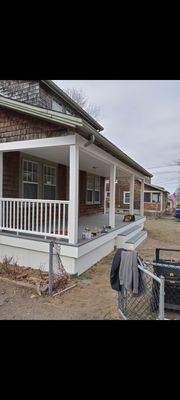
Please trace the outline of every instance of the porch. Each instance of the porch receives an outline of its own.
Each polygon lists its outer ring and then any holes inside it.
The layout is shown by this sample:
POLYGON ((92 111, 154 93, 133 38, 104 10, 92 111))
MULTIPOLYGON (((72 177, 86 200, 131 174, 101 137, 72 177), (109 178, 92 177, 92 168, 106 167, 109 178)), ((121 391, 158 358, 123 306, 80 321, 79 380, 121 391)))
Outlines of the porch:
POLYGON ((30 267, 37 269, 42 269, 48 272, 49 264, 49 241, 55 239, 57 251, 54 251, 53 264, 54 271, 56 271, 59 252, 64 266, 67 272, 72 275, 80 275, 103 258, 113 251, 116 246, 118 248, 123 247, 130 250, 135 249, 147 236, 147 232, 143 230, 144 224, 146 217, 137 216, 134 222, 127 223, 123 222, 123 215, 115 215, 115 227, 110 229, 105 233, 99 233, 94 237, 88 240, 82 239, 81 235, 85 225, 91 228, 96 228, 101 230, 104 225, 108 225, 108 215, 100 214, 95 216, 80 217, 78 226, 79 236, 78 244, 70 244, 67 238, 57 238, 50 236, 34 235, 31 233, 19 232, 19 234, 12 230, 4 230, 0 232, 0 241, 1 253, 0 258, 8 257, 12 257, 14 262, 21 266, 30 267))
MULTIPOLYGON (((60 201, 20 199, 0 198, 0 232, 6 232, 13 233, 17 235, 26 236, 42 237, 45 239, 50 239, 52 238, 61 241, 61 240, 69 242, 69 201, 60 201)), ((97 214, 87 216, 79 217, 78 226, 78 239, 77 244, 85 241, 82 236, 82 233, 86 230, 93 233, 96 238, 105 233, 122 228, 128 224, 123 222, 124 214, 115 214, 115 220, 114 227, 109 226, 109 214, 97 214), (107 232, 103 232, 103 227, 108 227, 107 232)), ((141 216, 136 215, 136 221, 141 220, 141 216)))
POLYGON ((76 134, 61 137, 6 143, 0 144, 0 232, 1 258, 8 255, 17 256, 19 265, 37 268, 43 263, 45 269, 48 269, 49 248, 48 246, 49 240, 56 240, 61 246, 61 256, 66 270, 72 274, 80 274, 89 268, 113 250, 115 246, 120 247, 123 243, 128 248, 136 247, 145 237, 143 230, 144 220, 144 204, 143 200, 144 188, 144 174, 128 166, 103 150, 76 134), (130 181, 130 198, 129 213, 134 214, 134 180, 137 175, 141 180, 141 195, 140 216, 136 216, 136 221, 129 224, 123 222, 123 215, 116 215, 115 208, 116 179, 121 176, 130 181), (109 214, 106 214, 105 199, 105 181, 109 177, 111 196, 109 214), (89 240, 82 239, 82 233, 87 226, 98 234, 89 240), (16 193, 14 197, 9 192, 9 184, 7 178, 11 176, 11 192, 16 193), (25 198, 25 193, 38 196, 35 198, 25 198), (103 226, 111 227, 106 233, 102 233, 103 226), (13 155, 17 155, 16 160, 13 165, 13 155), (134 243, 127 242, 134 236, 134 243), (49 193, 55 200, 49 200, 49 193), (43 194, 47 195, 46 199, 41 197, 43 194))

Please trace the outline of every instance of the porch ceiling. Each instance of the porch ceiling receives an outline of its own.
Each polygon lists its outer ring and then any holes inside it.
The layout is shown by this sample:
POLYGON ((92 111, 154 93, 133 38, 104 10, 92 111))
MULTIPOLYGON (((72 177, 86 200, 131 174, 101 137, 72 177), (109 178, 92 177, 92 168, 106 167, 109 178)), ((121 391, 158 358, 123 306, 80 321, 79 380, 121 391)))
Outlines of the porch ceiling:
MULTIPOLYGON (((45 148, 40 148, 28 150, 23 150, 23 152, 32 156, 53 162, 69 166, 69 146, 55 146, 57 147, 45 148)), ((92 174, 101 176, 109 178, 110 174, 110 166, 102 161, 85 152, 80 151, 80 170, 85 171, 92 174)), ((130 176, 123 171, 117 168, 117 178, 122 178, 122 177, 126 178, 130 176)))

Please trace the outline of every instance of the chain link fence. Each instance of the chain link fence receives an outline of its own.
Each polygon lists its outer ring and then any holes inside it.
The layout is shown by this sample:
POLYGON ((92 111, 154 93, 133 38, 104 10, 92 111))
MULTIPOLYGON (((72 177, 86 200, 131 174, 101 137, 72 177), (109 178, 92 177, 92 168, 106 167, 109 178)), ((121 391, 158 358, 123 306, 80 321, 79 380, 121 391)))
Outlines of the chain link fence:
POLYGON ((118 307, 121 318, 128 320, 153 320, 164 319, 164 277, 158 277, 154 272, 153 265, 148 265, 144 262, 138 259, 139 279, 139 287, 138 294, 134 294, 123 287, 121 288, 121 292, 118 292, 118 307))
POLYGON ((70 280, 69 274, 66 271, 63 265, 61 257, 61 246, 60 244, 55 242, 56 241, 51 241, 49 244, 49 284, 48 286, 49 296, 52 296, 67 290, 67 287, 70 280))

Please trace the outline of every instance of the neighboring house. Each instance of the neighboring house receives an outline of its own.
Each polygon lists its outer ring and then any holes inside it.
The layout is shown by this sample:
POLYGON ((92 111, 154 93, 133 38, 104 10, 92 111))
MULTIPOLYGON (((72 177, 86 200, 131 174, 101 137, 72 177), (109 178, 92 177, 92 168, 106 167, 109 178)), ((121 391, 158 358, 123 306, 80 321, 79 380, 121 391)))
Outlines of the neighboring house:
POLYGON ((135 248, 147 235, 142 231, 145 219, 144 214, 144 181, 147 176, 151 178, 151 174, 115 146, 100 133, 104 128, 58 87, 52 81, 46 80, 31 81, 27 80, 0 80, 0 256, 1 260, 7 255, 15 258, 19 265, 37 268, 42 267, 47 270, 49 257, 49 240, 56 240, 60 244, 62 260, 67 271, 72 274, 80 274, 86 270, 117 247, 123 246, 130 249, 135 248), (123 222, 121 217, 115 215, 115 192, 116 180, 123 176, 130 179, 130 211, 134 212, 134 203, 133 198, 135 177, 139 179, 139 187, 141 187, 140 216, 130 225, 123 222), (82 232, 87 225, 94 231, 100 232, 104 225, 111 227, 107 233, 99 233, 92 239, 82 240, 82 232), (105 179, 110 179, 110 213, 106 215, 105 204, 105 179))
POLYGON ((169 194, 168 197, 168 208, 169 210, 174 209, 176 208, 177 202, 176 196, 174 192, 173 194, 169 194))
MULTIPOLYGON (((145 179, 144 190, 144 213, 148 215, 154 213, 158 214, 162 214, 167 208, 168 202, 168 196, 169 192, 162 187, 156 185, 152 185, 149 180, 145 179)), ((119 179, 116 184, 116 212, 119 212, 129 210, 130 206, 130 182, 126 179, 119 179)), ((141 183, 139 180, 135 180, 134 189, 134 204, 133 202, 135 213, 138 214, 140 209, 141 193, 141 183)), ((107 182, 106 191, 106 201, 108 206, 110 195, 109 190, 109 185, 107 182)))

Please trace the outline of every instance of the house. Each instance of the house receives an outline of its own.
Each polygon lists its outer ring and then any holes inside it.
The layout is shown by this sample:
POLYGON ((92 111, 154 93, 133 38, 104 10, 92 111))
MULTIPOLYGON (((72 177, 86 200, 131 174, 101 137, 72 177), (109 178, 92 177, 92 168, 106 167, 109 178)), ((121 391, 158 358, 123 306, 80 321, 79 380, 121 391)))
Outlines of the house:
MULTIPOLYGON (((162 187, 155 185, 151 184, 151 179, 146 176, 144 186, 144 215, 160 215, 166 211, 168 203, 168 196, 169 192, 162 187)), ((122 179, 122 178, 116 181, 116 202, 115 200, 116 208, 116 212, 121 212, 130 211, 130 181, 127 179, 122 179)), ((140 180, 136 179, 134 186, 134 202, 133 206, 135 214, 139 214, 140 210, 141 184, 140 180)), ((109 188, 109 184, 107 181, 106 190, 106 205, 107 209, 108 207, 110 195, 109 188)))
POLYGON ((144 213, 144 178, 153 176, 113 144, 102 135, 103 127, 96 121, 50 80, 0 80, 0 255, 1 261, 6 255, 13 257, 19 265, 48 270, 49 254, 49 241, 53 240, 58 243, 62 261, 68 273, 79 275, 113 250, 115 246, 119 247, 123 245, 128 249, 133 249, 146 238, 147 234, 143 229, 145 220, 144 213), (134 200, 134 182, 138 178, 140 187, 140 213, 135 222, 128 224, 123 222, 122 216, 115 214, 115 193, 116 179, 130 179, 130 209, 133 214, 134 200), (107 216, 105 208, 105 179, 110 180, 110 210, 107 216), (84 239, 83 232, 89 228, 92 234, 84 239), (108 225, 108 230, 102 227, 108 225))

